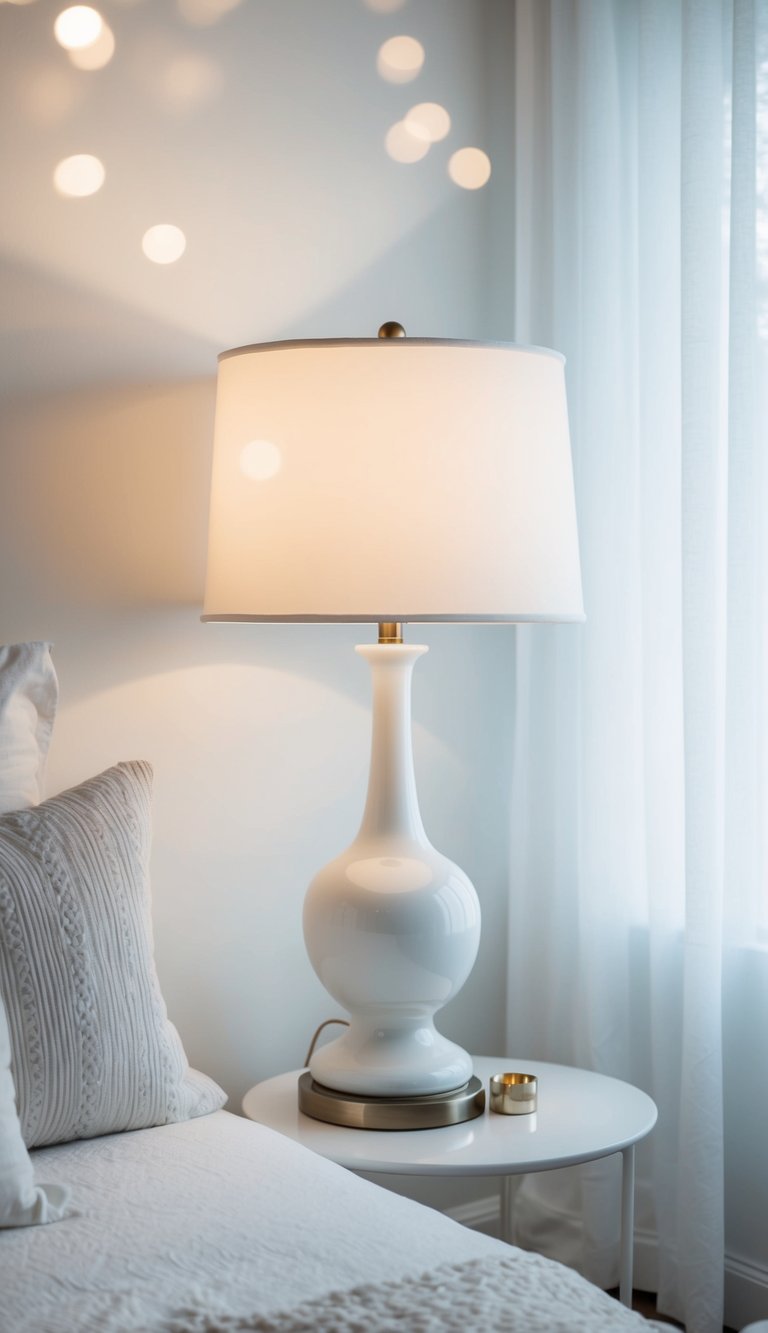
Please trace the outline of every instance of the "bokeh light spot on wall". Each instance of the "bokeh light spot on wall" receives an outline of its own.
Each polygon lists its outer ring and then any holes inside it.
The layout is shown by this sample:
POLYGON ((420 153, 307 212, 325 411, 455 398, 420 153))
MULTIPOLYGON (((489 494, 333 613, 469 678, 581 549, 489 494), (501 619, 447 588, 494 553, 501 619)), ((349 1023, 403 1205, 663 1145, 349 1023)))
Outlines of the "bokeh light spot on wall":
POLYGON ((394 161, 405 164, 414 163, 424 158, 431 145, 427 139, 414 136, 410 131, 405 121, 399 121, 390 128, 385 139, 385 145, 387 153, 394 161))
POLYGON ((421 103, 411 109, 404 118, 404 122, 409 132, 416 138, 424 140, 430 143, 435 143, 445 138, 450 131, 451 123, 450 115, 446 109, 437 103, 421 103))
POLYGON ((62 68, 57 61, 56 65, 47 66, 25 78, 19 89, 20 105, 31 121, 37 124, 48 126, 63 120, 84 96, 83 84, 70 69, 62 68))
POLYGON ((186 21, 195 26, 210 26, 216 23, 228 13, 239 6, 242 0, 177 0, 177 6, 180 14, 186 21))
POLYGON ((20 6, 26 5, 35 1, 33 0, 0 0, 0 3, 10 3, 15 5, 20 6))
POLYGON ((407 0, 363 0, 366 7, 373 12, 385 14, 393 13, 403 8, 407 0))
POLYGON ((180 54, 171 58, 161 75, 162 94, 168 106, 177 111, 186 111, 210 101, 222 87, 223 77, 220 67, 208 57, 194 52, 180 54))
POLYGON ((451 156, 448 166, 449 175, 454 182, 462 188, 471 190, 478 189, 485 185, 491 174, 491 163, 487 154, 482 150, 472 147, 467 147, 459 150, 451 156))
POLYGON ((76 5, 63 10, 55 20, 54 33, 57 41, 64 49, 71 50, 88 46, 97 41, 102 29, 103 21, 98 11, 86 5, 76 5))
POLYGON ((413 80, 421 71, 425 58, 424 48, 418 40, 410 36, 400 35, 386 40, 379 49, 377 57, 377 69, 382 78, 392 83, 404 83, 413 80))
POLYGON ((103 185, 105 178, 105 170, 103 164, 97 157, 87 154, 77 154, 61 160, 56 167, 53 174, 54 187, 61 196, 76 198, 86 197, 96 193, 103 185))
POLYGON ((260 481, 269 479, 279 471, 282 464, 282 455, 279 447, 269 440, 252 440, 243 447, 240 454, 240 470, 249 480, 260 481))
POLYGON ((87 71, 100 69, 106 66, 113 57, 115 49, 115 39, 112 30, 106 23, 102 22, 101 30, 95 41, 85 46, 75 48, 68 51, 69 59, 76 68, 87 71))
POLYGON ((183 254, 186 248, 186 238, 182 230, 173 224, 158 224, 149 228, 145 233, 142 239, 142 249, 146 257, 153 262, 159 264, 168 264, 176 262, 183 254))

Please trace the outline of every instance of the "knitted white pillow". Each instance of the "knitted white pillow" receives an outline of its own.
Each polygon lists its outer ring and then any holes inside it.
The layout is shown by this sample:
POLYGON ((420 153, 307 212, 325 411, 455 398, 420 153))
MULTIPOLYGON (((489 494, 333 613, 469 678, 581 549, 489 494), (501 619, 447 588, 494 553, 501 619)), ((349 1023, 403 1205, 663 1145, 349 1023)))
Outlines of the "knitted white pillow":
POLYGON ((42 786, 47 755, 58 699, 58 684, 50 653, 50 644, 43 642, 33 642, 0 647, 0 813, 35 805, 42 799, 42 786))
POLYGON ((227 1097, 213 1081, 189 1068, 180 1039, 167 1016, 154 965, 150 924, 148 863, 151 829, 151 767, 144 762, 123 763, 33 809, 0 816, 0 993, 6 1005, 21 1129, 28 1147, 179 1121, 220 1108, 227 1097))
POLYGON ((68 1191, 59 1185, 36 1186, 31 1159, 24 1144, 16 1111, 13 1080, 10 1071, 10 1045, 5 1011, 0 998, 0 1227, 5 1228, 31 1225, 59 1220, 67 1211, 68 1191))

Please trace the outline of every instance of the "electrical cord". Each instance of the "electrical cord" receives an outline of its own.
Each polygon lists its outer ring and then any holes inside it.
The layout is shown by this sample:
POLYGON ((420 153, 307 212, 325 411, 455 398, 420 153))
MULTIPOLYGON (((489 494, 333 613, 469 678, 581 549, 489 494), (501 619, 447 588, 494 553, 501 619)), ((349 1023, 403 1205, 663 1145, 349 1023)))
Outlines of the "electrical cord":
POLYGON ((338 1024, 346 1027, 350 1026, 349 1021, 335 1018, 331 1018, 323 1021, 317 1028, 312 1037, 308 1051, 304 1063, 304 1068, 308 1067, 313 1053, 319 1037, 323 1030, 329 1025, 338 1024))

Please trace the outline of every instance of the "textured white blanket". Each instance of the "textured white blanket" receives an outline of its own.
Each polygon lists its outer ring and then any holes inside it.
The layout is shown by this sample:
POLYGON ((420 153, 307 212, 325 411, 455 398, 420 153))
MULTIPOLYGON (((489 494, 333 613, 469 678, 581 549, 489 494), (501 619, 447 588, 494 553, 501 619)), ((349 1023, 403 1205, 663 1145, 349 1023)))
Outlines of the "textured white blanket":
POLYGON ((442 1266, 417 1278, 359 1286, 351 1290, 332 1292, 320 1300, 303 1302, 292 1309, 269 1315, 220 1313, 200 1302, 162 1325, 162 1333, 404 1333, 465 1333, 482 1329, 484 1333, 541 1333, 650 1333, 670 1326, 645 1320, 566 1268, 538 1256, 513 1250, 509 1255, 442 1266))
POLYGON ((310 1330, 314 1333, 380 1333, 397 1327, 399 1333, 509 1330, 605 1333, 649 1329, 648 1325, 567 1269, 467 1229, 441 1215, 358 1178, 272 1131, 223 1112, 191 1121, 43 1149, 33 1154, 40 1179, 71 1186, 76 1214, 52 1226, 11 1230, 0 1237, 0 1333, 236 1333, 240 1330, 310 1330))

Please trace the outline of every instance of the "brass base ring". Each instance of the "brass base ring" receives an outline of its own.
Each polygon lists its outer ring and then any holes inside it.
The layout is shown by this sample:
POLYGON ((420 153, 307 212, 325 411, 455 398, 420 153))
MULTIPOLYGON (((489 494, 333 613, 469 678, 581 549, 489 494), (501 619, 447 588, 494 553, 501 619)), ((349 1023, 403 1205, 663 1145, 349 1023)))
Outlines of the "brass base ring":
POLYGON ((437 1128, 456 1124, 476 1118, 484 1113, 486 1096, 483 1084, 475 1075, 463 1086, 445 1093, 416 1096, 368 1097, 333 1090, 315 1082, 308 1071, 298 1077, 299 1110, 311 1118, 351 1128, 394 1131, 437 1128))

